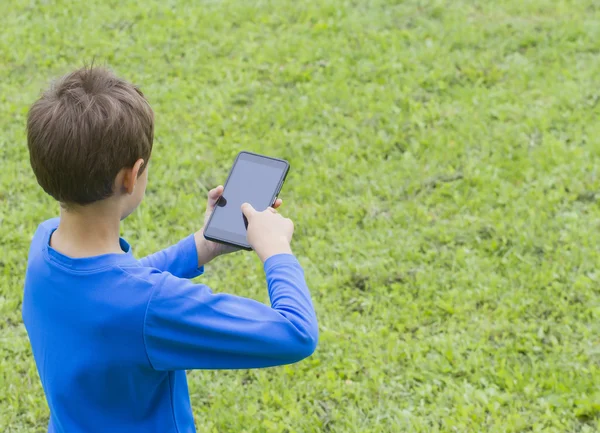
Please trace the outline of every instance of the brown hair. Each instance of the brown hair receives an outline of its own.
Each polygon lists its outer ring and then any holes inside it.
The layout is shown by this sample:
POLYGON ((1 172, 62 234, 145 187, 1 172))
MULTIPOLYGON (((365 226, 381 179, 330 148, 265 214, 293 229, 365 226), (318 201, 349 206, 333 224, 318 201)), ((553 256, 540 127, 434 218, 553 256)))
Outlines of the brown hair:
POLYGON ((140 157, 145 161, 142 173, 150 157, 153 143, 154 121, 153 112, 143 94, 136 86, 116 76, 109 70, 99 67, 84 67, 61 78, 34 103, 29 111, 27 125, 27 137, 31 165, 39 184, 46 192, 64 205, 74 204, 85 205, 108 197, 113 194, 115 178, 121 169, 132 167, 140 157))

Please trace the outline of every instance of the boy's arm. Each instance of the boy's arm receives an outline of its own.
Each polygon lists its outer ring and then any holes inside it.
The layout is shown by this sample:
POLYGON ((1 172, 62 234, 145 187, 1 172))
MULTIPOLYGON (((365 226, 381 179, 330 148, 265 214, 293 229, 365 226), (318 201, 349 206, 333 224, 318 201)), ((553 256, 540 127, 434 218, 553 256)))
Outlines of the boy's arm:
MULTIPOLYGON (((143 266, 155 268, 164 272, 168 272, 180 278, 194 278, 200 275, 204 272, 204 265, 220 255, 236 251, 236 248, 208 241, 204 237, 202 228, 201 230, 190 236, 173 246, 141 259, 140 262, 143 266)), ((218 186, 208 192, 207 208, 205 213, 204 222, 206 224, 224 190, 223 186, 218 186)), ((277 208, 281 205, 282 201, 278 198, 272 208, 277 208)))
POLYGON ((161 275, 148 306, 144 327, 145 342, 149 359, 156 370, 203 369, 236 369, 274 366, 296 362, 312 354, 316 346, 318 338, 317 320, 302 269, 294 256, 287 254, 279 254, 269 258, 264 264, 271 303, 271 307, 250 299, 224 294, 213 294, 207 286, 199 285, 165 274, 161 275))
POLYGON ((204 270, 203 266, 205 262, 201 262, 196 241, 196 235, 190 235, 182 240, 178 243, 170 247, 143 258, 139 261, 142 266, 154 268, 164 272, 168 272, 175 276, 182 278, 194 278, 202 274, 204 270))

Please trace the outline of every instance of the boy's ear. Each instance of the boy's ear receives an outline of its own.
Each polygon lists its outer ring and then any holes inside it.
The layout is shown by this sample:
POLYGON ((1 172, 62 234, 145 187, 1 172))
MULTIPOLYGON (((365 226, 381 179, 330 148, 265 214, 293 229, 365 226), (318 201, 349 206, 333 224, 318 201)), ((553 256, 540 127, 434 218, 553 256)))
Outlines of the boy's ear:
POLYGON ((123 181, 123 186, 127 193, 128 194, 132 194, 135 188, 138 178, 141 169, 144 163, 144 160, 140 158, 135 162, 134 166, 130 169, 124 169, 125 171, 123 181))

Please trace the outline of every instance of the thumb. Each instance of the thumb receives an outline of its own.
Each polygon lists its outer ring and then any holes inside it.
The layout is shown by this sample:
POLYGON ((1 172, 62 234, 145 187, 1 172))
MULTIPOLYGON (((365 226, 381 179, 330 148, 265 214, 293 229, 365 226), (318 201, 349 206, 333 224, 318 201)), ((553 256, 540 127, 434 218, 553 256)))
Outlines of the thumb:
POLYGON ((256 211, 251 204, 247 203, 243 203, 241 207, 243 214, 247 217, 245 218, 250 219, 256 212, 256 211))

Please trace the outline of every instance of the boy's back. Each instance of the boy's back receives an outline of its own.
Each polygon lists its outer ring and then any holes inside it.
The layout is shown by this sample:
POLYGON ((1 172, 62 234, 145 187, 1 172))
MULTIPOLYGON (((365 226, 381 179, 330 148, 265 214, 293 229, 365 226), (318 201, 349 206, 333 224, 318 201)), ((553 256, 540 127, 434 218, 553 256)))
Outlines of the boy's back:
POLYGON ((50 220, 40 226, 34 237, 30 252, 23 305, 23 316, 36 357, 36 361, 52 414, 49 432, 71 432, 74 426, 81 432, 98 431, 99 422, 107 432, 150 431, 172 432, 173 419, 151 416, 155 413, 170 414, 170 401, 159 396, 170 394, 170 374, 153 371, 144 348, 143 325, 147 303, 152 292, 150 284, 130 284, 126 268, 139 266, 130 254, 122 258, 109 255, 95 259, 71 259, 47 247, 51 233, 58 225, 58 220, 50 220))
MULTIPOLYGON (((135 259, 127 242, 118 237, 118 228, 107 234, 129 206, 123 197, 112 218, 96 216, 110 214, 116 203, 64 208, 61 217, 43 222, 36 232, 30 248, 23 304, 23 316, 51 413, 49 431, 58 433, 129 432, 186 433, 195 431, 186 380, 185 369, 245 368, 273 366, 297 361, 313 353, 317 337, 316 320, 302 269, 281 238, 290 226, 272 210, 257 212, 248 207, 244 211, 249 221, 249 239, 264 263, 271 302, 270 307, 252 300, 230 295, 212 293, 208 287, 187 280, 202 274, 204 263, 224 252, 223 247, 207 243, 200 232, 186 238, 172 247, 140 260, 135 259), (273 241, 268 243, 269 232, 280 226, 273 241)), ((122 179, 127 190, 127 178, 135 183, 141 175, 127 177, 127 171, 122 179)), ((208 208, 214 205, 219 194, 212 190, 208 208)))

